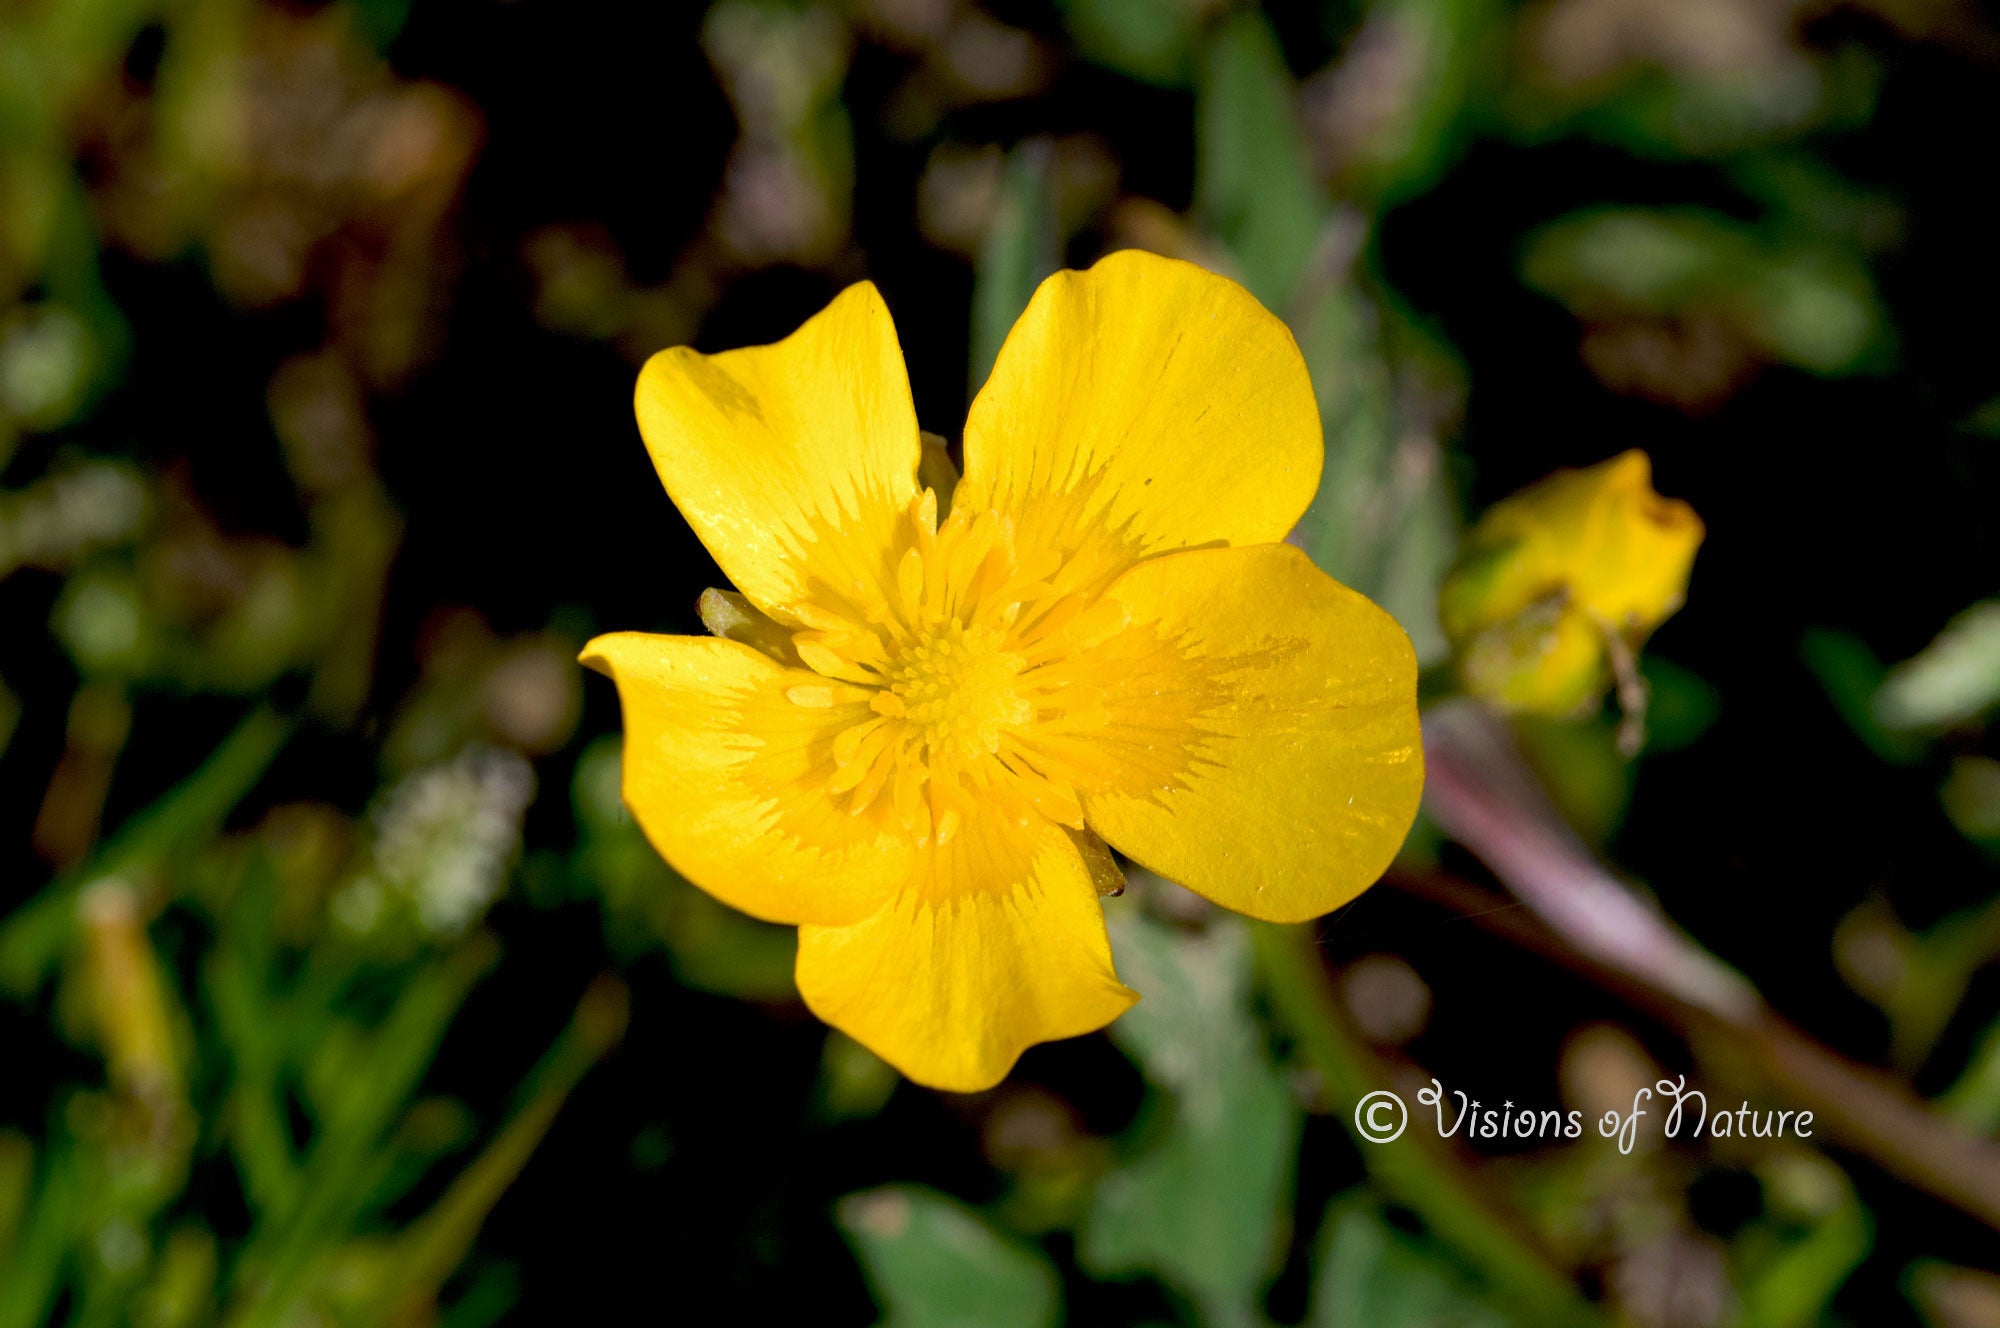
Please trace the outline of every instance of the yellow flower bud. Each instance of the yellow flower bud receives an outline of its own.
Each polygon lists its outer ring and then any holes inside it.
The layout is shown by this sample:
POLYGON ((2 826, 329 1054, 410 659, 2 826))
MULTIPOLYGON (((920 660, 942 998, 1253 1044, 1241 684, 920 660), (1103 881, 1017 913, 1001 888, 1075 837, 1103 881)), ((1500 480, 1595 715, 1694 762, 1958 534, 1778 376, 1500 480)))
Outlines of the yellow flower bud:
POLYGON ((1441 620, 1454 647, 1460 680, 1469 691, 1507 710, 1561 716, 1592 706, 1648 635, 1682 605, 1695 552, 1705 534, 1701 520, 1686 503, 1662 497, 1652 489, 1650 461, 1642 451, 1631 450, 1596 466, 1558 472, 1494 505, 1470 532, 1441 593, 1441 620))

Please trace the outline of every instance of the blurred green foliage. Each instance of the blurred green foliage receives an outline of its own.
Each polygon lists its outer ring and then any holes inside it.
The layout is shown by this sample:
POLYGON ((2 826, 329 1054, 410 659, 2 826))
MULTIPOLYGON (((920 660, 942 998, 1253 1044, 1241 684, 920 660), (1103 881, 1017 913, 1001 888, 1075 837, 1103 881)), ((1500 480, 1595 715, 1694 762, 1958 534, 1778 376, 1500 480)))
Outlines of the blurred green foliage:
POLYGON ((1200 936, 1183 936, 1130 912, 1118 918, 1113 938, 1124 978, 1147 996, 1115 1029, 1115 1039, 1132 1054, 1161 1095, 1133 1128, 1138 1145, 1134 1155, 1103 1178, 1081 1233, 1078 1257, 1089 1271, 1110 1278, 1154 1271, 1196 1306, 1202 1321, 1222 1325, 1257 1322, 1261 1288, 1275 1270, 1281 1247, 1280 1214, 1287 1208, 1299 1137, 1299 1111, 1260 1040, 1261 1026, 1249 1016, 1250 950, 1244 928, 1219 921, 1200 936))
POLYGON ((963 1324, 970 1328, 1049 1328, 1060 1321, 1057 1276, 1042 1254, 1000 1234, 970 1209, 932 1191, 891 1187, 849 1196, 841 1202, 837 1219, 853 1244, 884 1311, 883 1326, 963 1324))

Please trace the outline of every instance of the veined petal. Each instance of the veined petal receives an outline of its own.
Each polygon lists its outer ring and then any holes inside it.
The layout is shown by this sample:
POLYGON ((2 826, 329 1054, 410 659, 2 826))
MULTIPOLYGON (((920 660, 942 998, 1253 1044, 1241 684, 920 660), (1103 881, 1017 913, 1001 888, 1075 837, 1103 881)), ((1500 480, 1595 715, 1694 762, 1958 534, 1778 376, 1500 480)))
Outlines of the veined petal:
POLYGON ((1061 271, 1043 282, 1003 346, 990 377, 971 407, 965 437, 966 471, 955 501, 959 506, 992 507, 1012 517, 1018 547, 1055 550, 1067 557, 1071 575, 1100 584, 1140 557, 1195 545, 1264 543, 1282 539, 1303 513, 1316 491, 1323 459, 1321 426, 1306 367, 1290 331, 1239 285, 1187 262, 1135 251, 1112 253, 1085 272, 1061 271))
POLYGON ((842 730, 871 716, 866 704, 799 705, 786 692, 827 683, 817 673, 785 667, 740 641, 628 633, 600 636, 587 645, 581 659, 616 682, 624 712, 623 795, 654 847, 686 878, 729 905, 774 923, 845 923, 871 915, 909 875, 915 850, 908 835, 877 816, 856 816, 827 789, 832 743, 842 730))
POLYGON ((1091 738, 1123 767, 1116 779, 1085 792, 1089 826, 1127 856, 1231 910, 1274 921, 1297 921, 1325 914, 1361 893, 1387 868, 1414 818, 1422 787, 1422 755, 1415 690, 1417 667, 1408 637, 1384 610, 1328 577, 1290 545, 1181 552, 1146 561, 1127 572, 1107 592, 1131 614, 1131 632, 1154 647, 1121 668, 1106 700, 1110 723, 1091 738))
POLYGON ((911 879, 879 913, 852 926, 801 926, 796 973, 799 991, 817 1016, 863 1043, 918 1084, 955 1091, 979 1091, 1000 1081, 1027 1046, 1097 1030, 1128 1008, 1138 996, 1116 980, 1096 887, 1066 832, 1037 817, 1026 828, 991 813, 971 816, 947 844, 926 849, 911 879))
POLYGON ((790 336, 774 344, 705 356, 682 346, 652 356, 640 373, 635 402, 639 426, 662 483, 736 589, 764 611, 783 618, 800 601, 832 607, 874 604, 887 580, 897 533, 914 496, 921 444, 905 368, 890 315, 871 283, 854 284, 790 336))

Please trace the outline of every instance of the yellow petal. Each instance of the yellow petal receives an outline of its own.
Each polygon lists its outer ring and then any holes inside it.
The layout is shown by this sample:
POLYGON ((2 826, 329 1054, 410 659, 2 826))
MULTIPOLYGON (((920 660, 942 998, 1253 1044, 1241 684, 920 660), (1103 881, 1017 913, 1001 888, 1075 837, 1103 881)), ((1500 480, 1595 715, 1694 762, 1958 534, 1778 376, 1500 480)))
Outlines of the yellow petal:
POLYGON ((1284 538, 1316 491, 1323 459, 1320 422, 1305 364, 1288 329, 1237 284, 1191 264, 1137 251, 1113 253, 1085 272, 1062 271, 1044 281, 1008 337, 968 417, 964 448, 966 468, 955 506, 997 509, 1013 518, 1017 547, 1062 552, 1078 585, 1100 584, 1142 556, 1197 545, 1264 543, 1284 538))
POLYGON ((814 1014, 862 1043, 917 1083, 963 1093, 998 1084, 1027 1046, 1101 1029, 1138 999, 1115 978, 1097 889, 1066 832, 1039 817, 1024 828, 994 814, 972 815, 946 845, 929 847, 908 885, 877 914, 853 926, 801 926, 796 973, 799 990, 814 1014))
POLYGON ((833 741, 842 730, 873 716, 867 705, 829 697, 827 705, 799 705, 786 692, 827 682, 817 674, 787 667, 737 641, 615 632, 589 642, 581 659, 616 682, 624 712, 623 797, 654 846, 683 876, 724 902, 767 921, 840 923, 867 917, 907 878, 915 851, 908 835, 879 817, 855 816, 828 789, 833 741))
POLYGON ((1414 818, 1423 784, 1414 652, 1405 633, 1384 610, 1323 574, 1295 547, 1269 546, 1176 553, 1140 563, 1114 583, 1108 594, 1126 608, 1138 637, 1155 643, 1148 656, 1132 660, 1107 700, 1108 725, 1089 737, 1124 766, 1117 781, 1085 795, 1090 827, 1128 857, 1232 910, 1273 921, 1301 921, 1335 909, 1371 885, 1394 858, 1414 818))
POLYGON ((872 604, 881 591, 897 533, 915 494, 920 442, 907 377, 891 318, 874 286, 864 282, 850 287, 783 342, 705 356, 682 346, 652 356, 641 372, 634 401, 641 432, 667 491, 735 587, 765 612, 785 618, 798 602, 872 604))

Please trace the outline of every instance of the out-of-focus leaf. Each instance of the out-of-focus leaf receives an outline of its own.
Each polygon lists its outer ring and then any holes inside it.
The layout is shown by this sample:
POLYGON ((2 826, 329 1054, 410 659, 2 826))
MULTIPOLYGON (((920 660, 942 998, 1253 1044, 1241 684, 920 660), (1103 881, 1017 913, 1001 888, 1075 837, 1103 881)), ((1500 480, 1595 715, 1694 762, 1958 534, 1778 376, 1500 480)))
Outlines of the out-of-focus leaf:
POLYGON ((687 985, 700 990, 747 999, 782 1002, 796 998, 793 976, 796 952, 795 931, 749 919, 682 881, 670 943, 676 976, 687 985))
POLYGON ((1236 260, 1245 286, 1268 308, 1283 315, 1290 308, 1301 277, 1319 241, 1329 208, 1313 176, 1298 121, 1294 85, 1267 21, 1254 12, 1238 12, 1215 29, 1201 54, 1197 96, 1197 208, 1236 260))
POLYGON ((1453 356, 1393 306, 1376 299, 1352 273, 1317 292, 1294 326, 1320 404, 1327 456, 1318 493, 1292 538, 1329 574, 1376 600, 1405 627, 1424 666, 1442 661, 1449 647, 1438 621, 1438 588, 1458 549, 1458 520, 1437 428, 1456 409, 1462 374, 1453 356))
POLYGON ((406 25, 413 0, 353 0, 355 23, 360 35, 377 50, 385 50, 406 25))
MULTIPOLYGON (((0 41, 10 57, 0 70, 0 184, 0 251, 11 252, 13 271, 33 273, 49 299, 25 319, 0 317, 0 422, 13 417, 30 428, 51 429, 80 418, 119 375, 129 349, 130 329, 101 282, 91 199, 72 172, 67 143, 15 139, 10 92, 32 99, 28 114, 66 116, 63 104, 77 88, 9 89, 9 75, 35 65, 59 65, 80 83, 95 74, 93 63, 115 61, 142 20, 141 6, 130 6, 131 13, 109 26, 106 46, 75 60, 72 52, 45 46, 37 56, 35 36, 50 38, 49 29, 22 40, 19 31, 0 26, 0 41)), ((73 7, 41 11, 53 15, 73 7)))
POLYGON ((2000 397, 1996 397, 1977 408, 1962 421, 1960 427, 1967 432, 1989 438, 2000 438, 2000 397))
POLYGON ((9 1164, 33 1178, 32 1201, 24 1205, 8 1244, 0 1250, 0 1328, 36 1328, 45 1322, 56 1294, 63 1265, 81 1232, 85 1195, 78 1154, 64 1142, 43 1149, 38 1170, 32 1153, 24 1149, 15 1152, 9 1164))
POLYGON ((163 655, 161 623, 145 602, 144 593, 130 567, 111 560, 97 560, 68 577, 51 617, 51 628, 84 675, 101 679, 129 680, 144 677, 156 670, 163 655))
POLYGON ((1905 1070, 1913 1070, 1929 1057, 1962 1003, 1976 973, 2000 953, 2000 898, 1951 914, 1919 934, 1906 930, 1879 900, 1857 908, 1841 922, 1834 939, 1834 956, 1848 983, 1883 1010, 1891 1025, 1891 1059, 1905 1070))
POLYGON ((1953 618, 1926 649, 1890 670, 1875 697, 1872 713, 1882 726, 1893 731, 1944 730, 1976 719, 2000 702, 2000 599, 1978 603, 1953 618))
POLYGON ((1636 22, 1614 0, 1569 0, 1531 10, 1517 39, 1530 51, 1524 73, 1503 104, 1514 131, 1530 141, 1574 133, 1617 146, 1642 158, 1720 157, 1795 142, 1809 130, 1864 124, 1872 114, 1882 76, 1879 61, 1853 42, 1819 58, 1797 48, 1790 17, 1778 11, 1735 11, 1731 36, 1724 41, 1692 11, 1646 11, 1662 17, 1636 22), (1626 33, 1622 39, 1605 40, 1611 30, 1626 33))
POLYGON ((1273 1066, 1249 1007, 1250 951, 1243 925, 1233 918, 1216 918, 1203 935, 1179 933, 1128 908, 1120 911, 1111 929, 1122 976, 1147 996, 1113 1027, 1113 1038, 1138 1061, 1150 1082, 1161 1091, 1137 1131, 1140 1150, 1103 1180, 1080 1237, 1079 1258, 1094 1273, 1117 1278, 1149 1271, 1192 1298, 1210 1322, 1251 1322, 1264 1281, 1274 1272, 1301 1123, 1298 1105, 1273 1066))
POLYGON ((479 1156, 460 1173, 436 1204, 395 1239, 393 1253, 357 1322, 410 1322, 433 1310, 440 1288, 465 1257, 489 1213, 520 1172, 583 1074, 623 1036, 629 1013, 629 994, 621 982, 605 977, 588 989, 568 1026, 525 1082, 517 1109, 479 1156))
POLYGON ((1887 730, 1877 721, 1873 703, 1888 670, 1867 645, 1851 635, 1830 629, 1812 629, 1805 634, 1800 649, 1802 659, 1822 687, 1835 710, 1862 742, 1880 759, 1893 764, 1908 764, 1922 757, 1923 743, 1912 735, 1887 730))
POLYGON ((11 1132, 0 1133, 0 1270, 4 1268, 29 1206, 34 1175, 35 1154, 33 1146, 25 1137, 11 1132))
POLYGON ((61 465, 33 483, 18 490, 0 490, 0 578, 25 565, 64 571, 78 564, 95 551, 128 544, 143 531, 152 506, 152 494, 144 477, 128 465, 111 461, 97 460, 61 465))
POLYGON ((1572 214, 1537 231, 1528 241, 1522 271, 1527 284, 1555 298, 1587 322, 1630 317, 1672 318, 1708 314, 1722 319, 1763 357, 1826 376, 1879 369, 1888 353, 1888 324, 1867 271, 1849 255, 1831 248, 1772 242, 1752 227, 1697 208, 1652 210, 1603 208, 1572 214))
POLYGON ((203 993, 234 1076, 225 1117, 225 1135, 251 1206, 260 1213, 284 1212, 298 1201, 299 1173, 291 1142, 282 1079, 291 1047, 302 1043, 319 1044, 330 1016, 326 1000, 309 1002, 292 993, 292 1021, 271 1019, 272 973, 275 957, 268 924, 281 885, 272 871, 249 872, 232 900, 231 921, 203 968, 203 993))
POLYGON ((173 1232, 164 1245, 147 1288, 138 1299, 133 1321, 137 1328, 191 1328, 214 1321, 213 1299, 218 1269, 218 1251, 214 1235, 199 1227, 183 1227, 173 1232))
POLYGON ((1948 816, 1961 833, 1973 841, 2000 848, 2000 761, 1980 756, 1965 756, 1955 759, 1940 793, 1940 798, 1948 816))
POLYGON ((0 923, 0 989, 25 994, 40 983, 66 945, 74 919, 74 895, 82 885, 100 878, 129 874, 154 867, 171 854, 207 839, 262 775, 290 735, 292 723, 266 708, 253 711, 192 775, 126 823, 97 854, 0 923))
POLYGON ((887 1103, 902 1077, 877 1055, 850 1037, 836 1030, 829 1032, 822 1051, 819 1079, 816 1095, 821 1113, 834 1120, 863 1118, 875 1115, 887 1103))
POLYGON ((1890 247, 1904 236, 1905 223, 1901 207, 1890 197, 1847 180, 1814 154, 1797 150, 1782 150, 1752 154, 1732 164, 1731 179, 1769 208, 1771 227, 1780 235, 1795 235, 1809 242, 1835 242, 1862 253, 1890 247))
POLYGON ((366 700, 373 680, 378 624, 390 566, 402 534, 402 520, 378 485, 357 486, 324 499, 313 508, 315 558, 309 566, 315 582, 311 589, 318 660, 309 701, 316 712, 345 724, 366 700))
POLYGON ((1764 1170, 1767 1207, 1805 1218, 1803 1230, 1765 1242, 1756 1228, 1739 1242, 1738 1263, 1745 1271, 1739 1282, 1738 1328, 1797 1328, 1827 1322, 1833 1298, 1873 1248, 1873 1222, 1842 1173, 1822 1157, 1774 1159, 1764 1170))
POLYGON ((86 321, 60 304, 19 309, 9 318, 0 321, 0 419, 10 416, 27 429, 51 430, 73 419, 85 403, 93 379, 98 376, 98 350, 86 321))
POLYGON ((1338 183, 1379 209, 1419 192, 1433 183, 1459 152, 1466 137, 1467 110, 1505 38, 1495 31, 1496 9, 1488 0, 1379 0, 1369 10, 1341 63, 1333 68, 1327 90, 1339 140, 1334 165, 1338 183))
POLYGON ((395 1158, 379 1145, 433 1058, 448 1027, 472 987, 497 959, 497 942, 478 933, 450 955, 420 971, 403 989, 388 1015, 368 1038, 325 1041, 306 1069, 306 1085, 317 1128, 302 1167, 297 1203, 288 1210, 265 1214, 242 1257, 239 1281, 257 1288, 231 1320, 240 1328, 269 1328, 289 1321, 312 1294, 322 1273, 392 1167, 395 1158))
POLYGON ((861 1263, 868 1284, 882 1311, 879 1328, 1051 1328, 1059 1319, 1059 1286, 1055 1271, 1041 1252, 1001 1235, 975 1213, 946 1196, 917 1187, 893 1186, 848 1196, 839 1203, 835 1217, 861 1263))
POLYGON ((502 1322, 519 1298, 519 1277, 508 1265, 487 1264, 473 1274, 470 1285, 437 1320, 437 1328, 485 1328, 502 1322))
POLYGON ((1335 1200, 1326 1217, 1314 1266, 1317 1271, 1308 1323, 1311 1328, 1508 1328, 1512 1321, 1482 1299, 1465 1271, 1443 1250, 1391 1225, 1367 1195, 1356 1194, 1335 1200))
POLYGON ((1196 30, 1192 0, 1060 0, 1060 8, 1068 31, 1084 55, 1138 80, 1168 86, 1184 86, 1191 77, 1196 30))
POLYGON ((1939 1107, 1975 1135, 1989 1137, 2000 1129, 2000 1020, 1995 1020, 1987 1029, 1961 1075, 1938 1100, 1939 1107))
POLYGON ((973 301, 971 386, 975 393, 987 378, 1010 329, 1028 303, 1038 283, 1062 265, 1061 243, 1049 187, 1050 147, 1045 140, 1030 140, 1013 149, 1003 173, 999 201, 979 259, 973 301))

